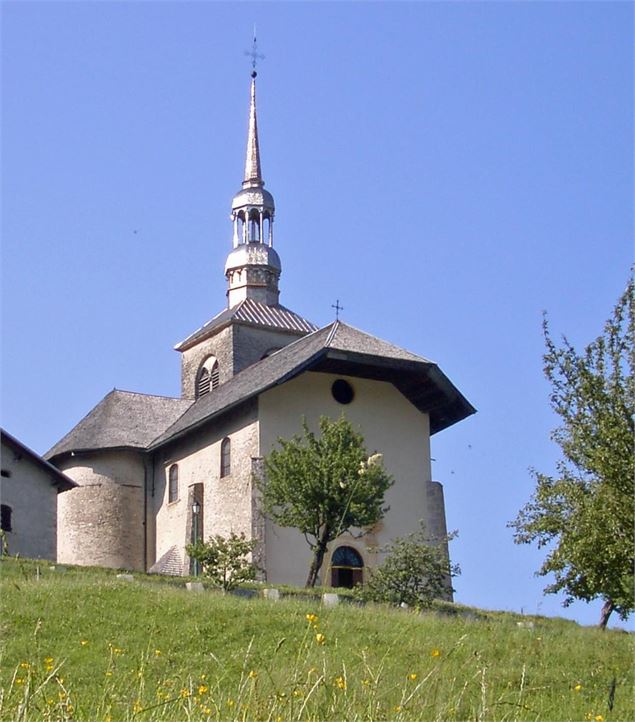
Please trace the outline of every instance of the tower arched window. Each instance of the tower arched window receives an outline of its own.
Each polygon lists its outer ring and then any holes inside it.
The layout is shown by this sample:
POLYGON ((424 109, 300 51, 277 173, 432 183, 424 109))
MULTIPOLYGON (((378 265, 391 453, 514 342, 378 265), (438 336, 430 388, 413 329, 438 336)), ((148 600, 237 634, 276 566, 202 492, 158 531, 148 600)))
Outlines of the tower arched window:
POLYGON ((199 369, 196 380, 196 396, 197 398, 217 388, 220 382, 220 373, 218 361, 215 357, 208 357, 199 369))
POLYGON ((179 497, 178 482, 178 464, 174 464, 170 466, 168 474, 169 483, 168 496, 168 501, 169 503, 177 501, 179 497))
POLYGON ((221 478, 231 475, 231 440, 225 437, 221 443, 220 475, 221 478))

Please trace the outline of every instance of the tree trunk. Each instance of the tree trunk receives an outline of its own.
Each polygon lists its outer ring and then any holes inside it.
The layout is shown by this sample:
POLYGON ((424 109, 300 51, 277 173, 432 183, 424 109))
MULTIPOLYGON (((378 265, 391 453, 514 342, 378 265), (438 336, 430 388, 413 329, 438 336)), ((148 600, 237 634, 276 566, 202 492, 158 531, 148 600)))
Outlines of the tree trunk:
POLYGON ((318 574, 322 565, 327 548, 329 533, 328 527, 324 527, 317 542, 314 552, 313 558, 306 583, 304 588, 313 588, 316 583, 318 574))
POLYGON ((606 629, 607 624, 610 616, 614 608, 614 604, 611 598, 606 599, 601 611, 600 621, 598 625, 601 629, 606 629))

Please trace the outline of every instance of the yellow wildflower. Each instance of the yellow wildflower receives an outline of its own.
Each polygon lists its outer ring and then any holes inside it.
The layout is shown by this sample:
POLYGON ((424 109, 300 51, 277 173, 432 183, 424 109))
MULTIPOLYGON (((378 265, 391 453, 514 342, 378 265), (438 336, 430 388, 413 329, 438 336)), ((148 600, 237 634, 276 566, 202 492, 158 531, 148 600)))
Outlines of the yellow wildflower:
POLYGON ((441 655, 441 651, 440 650, 435 648, 436 649, 431 650, 431 656, 434 657, 438 657, 441 655))
POLYGON ((321 633, 317 633, 315 637, 318 644, 322 645, 325 643, 326 639, 325 635, 321 633))
POLYGON ((308 613, 310 614, 306 614, 306 618, 309 623, 314 624, 318 622, 318 616, 312 613, 308 613))
POLYGON ((293 693, 293 694, 296 698, 300 698, 304 695, 303 694, 302 690, 298 689, 295 689, 293 693))
POLYGON ((24 669, 28 669, 30 668, 30 664, 27 662, 21 662, 19 666, 24 669))
POLYGON ((229 707, 233 707, 235 705, 235 701, 233 699, 229 699, 227 700, 227 704, 229 707))
POLYGON ((344 690, 346 689, 346 680, 341 676, 340 676, 336 678, 335 683, 338 688, 344 690))
POLYGON ((582 690, 583 686, 579 683, 574 686, 574 690, 577 692, 579 692, 582 690))
POLYGON ((362 685, 366 687, 370 686, 371 682, 369 679, 363 679, 361 682, 362 685))
POLYGON ((134 702, 133 709, 134 714, 141 712, 143 709, 143 707, 138 699, 134 702))
POLYGON ((203 695, 208 692, 208 686, 204 684, 200 684, 198 688, 198 693, 199 695, 203 695))
POLYGON ((249 671, 248 677, 251 679, 256 679, 257 677, 258 676, 256 671, 252 670, 249 671))
POLYGON ((190 690, 189 690, 186 688, 182 688, 179 693, 179 696, 182 698, 188 698, 191 694, 190 690))
POLYGON ((604 717, 600 714, 599 714, 595 716, 595 722, 604 722, 604 717))
POLYGON ((105 672, 105 676, 112 676, 112 671, 109 670, 105 672))
POLYGON ((80 640, 80 646, 85 646, 89 644, 88 640, 84 639, 80 640))
POLYGON ((24 679, 22 678, 16 678, 15 681, 16 684, 19 685, 23 684, 24 683, 24 679))
POLYGON ((417 675, 416 673, 412 673, 408 675, 408 679, 411 681, 415 681, 417 679, 417 675))
POLYGON ((400 705, 397 705, 395 708, 395 712, 401 712, 402 708, 400 705))
POLYGON ((155 649, 154 654, 157 657, 161 656, 162 653, 161 650, 157 649, 155 649))

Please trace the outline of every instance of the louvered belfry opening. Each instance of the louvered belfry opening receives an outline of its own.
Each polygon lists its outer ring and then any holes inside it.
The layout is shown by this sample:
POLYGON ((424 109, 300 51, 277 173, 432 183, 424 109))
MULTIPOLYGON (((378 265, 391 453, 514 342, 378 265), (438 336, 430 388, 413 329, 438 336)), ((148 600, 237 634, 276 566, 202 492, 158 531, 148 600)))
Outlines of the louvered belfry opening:
POLYGON ((220 383, 220 374, 218 361, 212 357, 207 359, 199 371, 198 374, 196 386, 196 396, 197 398, 217 388, 220 383))
POLYGON ((219 380, 219 366, 218 362, 215 362, 212 368, 211 373, 211 386, 212 390, 216 389, 219 385, 220 381, 219 380))
POLYGON ((207 368, 203 368, 200 373, 197 385, 197 396, 204 395, 210 391, 210 374, 207 368))

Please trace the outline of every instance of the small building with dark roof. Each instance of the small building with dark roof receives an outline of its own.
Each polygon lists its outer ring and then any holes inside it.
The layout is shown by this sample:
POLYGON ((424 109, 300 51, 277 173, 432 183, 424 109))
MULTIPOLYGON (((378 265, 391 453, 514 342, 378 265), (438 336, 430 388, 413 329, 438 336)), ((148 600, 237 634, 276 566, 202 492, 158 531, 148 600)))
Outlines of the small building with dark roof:
POLYGON ((396 537, 416 531, 423 520, 431 537, 445 539, 446 527, 442 486, 431 477, 430 436, 471 415, 475 410, 437 364, 337 320, 322 329, 279 303, 280 256, 273 248, 275 204, 262 179, 258 140, 254 73, 252 77, 245 179, 232 204, 233 242, 225 267, 228 306, 174 348, 181 354, 181 398, 170 398, 113 390, 46 454, 46 458, 78 485, 59 496, 59 562, 92 564, 176 574, 191 572, 185 548, 193 539, 241 531, 256 542, 254 558, 268 582, 301 584, 306 576, 312 552, 297 530, 277 527, 261 511, 258 483, 262 476, 262 459, 283 439, 299 433, 303 418, 314 431, 321 415, 336 418, 344 414, 363 435, 367 449, 381 451, 384 465, 395 481, 385 496, 389 510, 381 522, 361 536, 347 534, 334 541, 324 562, 321 583, 346 586, 364 580, 366 571, 382 557, 372 552, 396 537))

